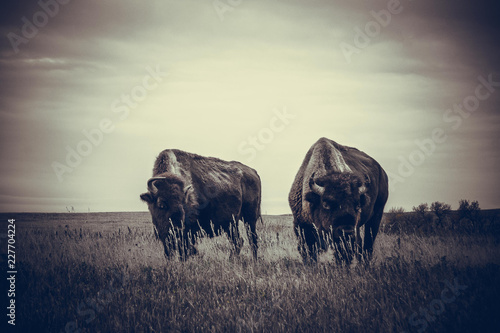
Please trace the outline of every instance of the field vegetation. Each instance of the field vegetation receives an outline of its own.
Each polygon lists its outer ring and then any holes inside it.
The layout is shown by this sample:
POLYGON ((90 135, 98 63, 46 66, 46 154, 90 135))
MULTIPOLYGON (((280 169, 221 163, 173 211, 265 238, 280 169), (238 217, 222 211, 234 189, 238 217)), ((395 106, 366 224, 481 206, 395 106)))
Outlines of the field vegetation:
POLYGON ((477 226, 480 222, 473 219, 483 215, 494 225, 498 215, 481 211, 476 216, 460 217, 465 227, 452 227, 454 212, 446 212, 440 219, 428 209, 408 213, 395 209, 385 216, 384 225, 376 243, 373 261, 368 265, 354 262, 350 267, 338 266, 330 252, 321 256, 318 265, 304 265, 300 260, 290 216, 265 216, 257 228, 260 239, 259 260, 253 261, 247 239, 239 257, 230 257, 230 244, 226 237, 199 240, 197 255, 182 263, 177 259, 166 260, 160 243, 155 240, 149 213, 126 213, 2 214, 2 220, 16 218, 17 294, 16 331, 21 332, 496 332, 500 331, 500 240, 497 234, 477 226))

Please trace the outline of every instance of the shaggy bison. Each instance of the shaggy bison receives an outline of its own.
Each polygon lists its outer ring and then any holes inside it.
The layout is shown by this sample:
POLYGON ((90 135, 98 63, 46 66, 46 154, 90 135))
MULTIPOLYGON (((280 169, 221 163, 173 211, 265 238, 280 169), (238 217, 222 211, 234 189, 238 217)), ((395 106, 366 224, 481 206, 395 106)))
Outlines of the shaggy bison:
POLYGON ((320 138, 308 151, 292 185, 289 195, 289 202, 294 218, 294 230, 299 242, 298 248, 305 262, 311 260, 316 262, 318 253, 327 250, 330 245, 333 249, 336 259, 340 262, 350 263, 355 252, 359 260, 363 250, 368 260, 372 255, 374 241, 377 235, 385 204, 388 197, 388 177, 380 165, 371 157, 355 148, 344 146, 326 138, 320 138), (360 228, 364 225, 364 240, 361 239, 360 228))
POLYGON ((227 234, 234 246, 234 253, 239 255, 243 242, 238 230, 238 220, 243 220, 249 238, 253 256, 257 259, 257 248, 256 221, 260 217, 261 189, 260 177, 254 169, 235 161, 227 162, 213 157, 205 157, 175 149, 168 149, 161 152, 157 158, 153 170, 153 176, 147 182, 148 192, 141 194, 140 198, 148 204, 157 237, 163 244, 166 257, 177 251, 183 261, 190 255, 196 253, 195 244, 197 237, 206 236, 212 237, 223 232, 227 234))

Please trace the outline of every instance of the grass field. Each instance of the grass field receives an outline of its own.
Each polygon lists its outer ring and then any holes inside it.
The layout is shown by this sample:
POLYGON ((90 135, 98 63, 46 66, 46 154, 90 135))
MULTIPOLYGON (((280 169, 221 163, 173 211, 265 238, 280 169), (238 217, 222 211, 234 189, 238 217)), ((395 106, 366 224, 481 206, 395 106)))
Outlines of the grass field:
MULTIPOLYGON (((290 216, 264 216, 264 224, 258 223, 257 230, 260 238, 259 261, 253 262, 246 238, 241 256, 230 258, 228 238, 203 239, 198 243, 199 254, 183 263, 176 259, 168 261, 163 257, 161 245, 154 239, 149 213, 111 213, 69 214, 2 214, 1 232, 7 232, 7 218, 16 218, 16 332, 332 332, 500 332, 500 241, 492 236, 451 234, 447 236, 422 237, 413 235, 394 235, 380 234, 376 242, 374 259, 369 266, 354 263, 351 267, 337 266, 330 252, 322 255, 317 266, 304 266, 300 260, 290 216)), ((4 313, 2 326, 7 320, 4 313)))

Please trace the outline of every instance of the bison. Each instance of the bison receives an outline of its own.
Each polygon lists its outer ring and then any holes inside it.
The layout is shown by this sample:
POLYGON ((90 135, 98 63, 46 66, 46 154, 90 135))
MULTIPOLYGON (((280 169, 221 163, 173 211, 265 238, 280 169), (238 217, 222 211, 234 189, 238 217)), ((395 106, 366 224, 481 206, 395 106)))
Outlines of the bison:
POLYGON ((359 261, 362 255, 365 260, 369 260, 373 251, 373 245, 378 232, 383 213, 384 207, 388 198, 388 176, 377 161, 358 149, 344 146, 326 138, 320 138, 309 150, 295 178, 289 194, 289 202, 294 218, 294 230, 299 242, 298 248, 304 262, 316 262, 318 254, 332 247, 337 261, 350 264, 355 253, 359 261), (364 240, 361 239, 360 228, 364 225, 364 240))
POLYGON ((241 163, 234 161, 229 162, 211 157, 205 157, 175 149, 168 149, 161 152, 154 163, 153 175, 147 182, 148 192, 141 194, 140 198, 147 203, 151 214, 156 237, 163 243, 165 254, 167 258, 177 251, 183 261, 189 256, 196 253, 195 243, 198 237, 203 236, 213 237, 223 232, 227 234, 234 247, 233 254, 239 254, 244 243, 239 233, 238 226, 239 219, 244 222, 254 258, 257 258, 257 246, 256 223, 261 216, 260 210, 261 200, 261 185, 260 178, 255 170, 241 163))

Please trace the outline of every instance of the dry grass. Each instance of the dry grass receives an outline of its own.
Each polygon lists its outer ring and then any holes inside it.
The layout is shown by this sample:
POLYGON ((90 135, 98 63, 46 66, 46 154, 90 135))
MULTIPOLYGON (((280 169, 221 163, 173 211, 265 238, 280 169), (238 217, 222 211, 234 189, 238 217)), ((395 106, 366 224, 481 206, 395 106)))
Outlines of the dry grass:
POLYGON ((500 328, 497 314, 500 309, 500 247, 498 241, 488 236, 453 235, 442 237, 401 236, 380 234, 376 244, 374 261, 367 267, 356 263, 349 267, 339 267, 333 261, 330 254, 322 255, 319 265, 305 266, 300 262, 290 216, 268 216, 257 226, 260 239, 259 261, 253 262, 247 240, 240 257, 229 257, 230 242, 224 237, 200 240, 199 254, 183 263, 176 259, 168 261, 163 257, 161 245, 155 241, 147 214, 120 213, 116 214, 73 214, 17 217, 18 303, 17 323, 23 332, 58 332, 62 331, 99 332, 262 332, 285 332, 296 331, 319 332, 415 332, 419 331, 440 332, 491 332, 500 328), (445 310, 428 318, 420 312, 440 297, 447 279, 453 283, 454 278, 467 288, 445 305, 445 310))

